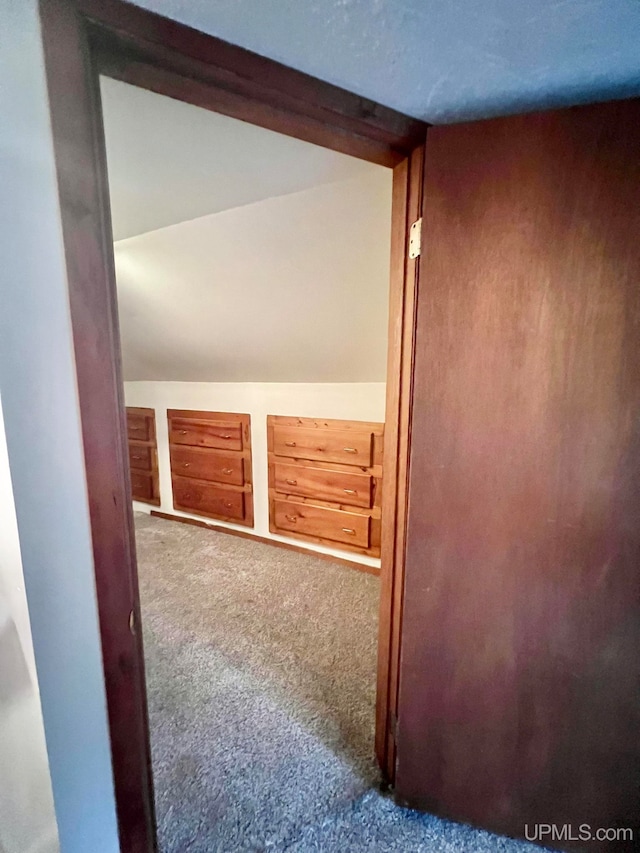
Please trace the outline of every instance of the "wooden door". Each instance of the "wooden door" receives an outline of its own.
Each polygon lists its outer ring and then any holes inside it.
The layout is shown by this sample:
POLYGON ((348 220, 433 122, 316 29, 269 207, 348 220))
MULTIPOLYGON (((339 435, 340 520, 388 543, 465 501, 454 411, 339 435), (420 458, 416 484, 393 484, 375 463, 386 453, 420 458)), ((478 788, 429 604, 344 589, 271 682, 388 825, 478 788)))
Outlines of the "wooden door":
POLYGON ((513 836, 535 835, 537 824, 557 824, 556 835, 538 839, 553 848, 635 849, 632 843, 570 841, 586 823, 593 829, 634 827, 637 845, 640 765, 640 101, 635 100, 429 130, 426 145, 423 241, 417 315, 407 545, 398 714, 396 790, 399 801, 513 836))

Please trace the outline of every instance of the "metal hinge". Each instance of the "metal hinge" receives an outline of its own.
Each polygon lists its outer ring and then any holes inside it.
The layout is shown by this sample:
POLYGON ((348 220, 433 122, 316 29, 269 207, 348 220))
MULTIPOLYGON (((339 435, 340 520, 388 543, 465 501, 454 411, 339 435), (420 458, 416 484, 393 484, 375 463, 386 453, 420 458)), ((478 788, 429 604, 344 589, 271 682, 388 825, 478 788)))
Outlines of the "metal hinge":
POLYGON ((422 218, 418 218, 410 227, 409 240, 409 252, 408 250, 409 259, 415 259, 421 255, 421 242, 422 218))

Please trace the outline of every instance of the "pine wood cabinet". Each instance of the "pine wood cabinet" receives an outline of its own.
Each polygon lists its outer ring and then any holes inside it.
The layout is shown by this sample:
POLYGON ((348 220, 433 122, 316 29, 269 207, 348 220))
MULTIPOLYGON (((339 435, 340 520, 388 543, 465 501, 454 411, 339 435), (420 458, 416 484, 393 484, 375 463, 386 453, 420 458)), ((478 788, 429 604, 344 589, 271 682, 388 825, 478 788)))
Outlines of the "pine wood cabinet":
POLYGON ((272 416, 267 417, 270 532, 376 557, 380 555, 383 448, 384 425, 379 423, 272 416))
POLYGON ((152 408, 126 407, 131 488, 133 500, 139 501, 158 506, 160 501, 158 465, 155 420, 155 410, 152 408))
POLYGON ((169 409, 167 413, 168 418, 170 457, 174 508, 198 515, 253 527, 253 496, 250 415, 244 414, 169 409))

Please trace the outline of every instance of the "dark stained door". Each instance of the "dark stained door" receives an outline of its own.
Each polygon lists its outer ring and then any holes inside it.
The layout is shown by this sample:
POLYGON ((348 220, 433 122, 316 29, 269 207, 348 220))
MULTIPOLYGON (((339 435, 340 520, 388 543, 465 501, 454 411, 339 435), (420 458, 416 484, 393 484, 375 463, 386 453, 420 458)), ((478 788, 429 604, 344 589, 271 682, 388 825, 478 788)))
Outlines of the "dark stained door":
POLYGON ((640 101, 627 101, 429 130, 426 150, 423 240, 417 319, 407 555, 398 715, 397 796, 400 801, 510 835, 534 835, 537 823, 558 824, 559 837, 541 839, 555 848, 584 846, 567 840, 566 823, 576 836, 581 828, 636 827, 635 843, 592 843, 598 851, 639 848, 640 778, 640 101))

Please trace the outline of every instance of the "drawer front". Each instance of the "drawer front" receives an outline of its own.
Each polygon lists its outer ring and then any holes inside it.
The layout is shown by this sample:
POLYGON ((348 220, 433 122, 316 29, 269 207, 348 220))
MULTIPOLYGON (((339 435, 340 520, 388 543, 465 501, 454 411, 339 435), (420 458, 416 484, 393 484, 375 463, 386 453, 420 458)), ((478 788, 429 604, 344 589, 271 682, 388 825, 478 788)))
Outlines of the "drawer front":
POLYGON ((181 509, 230 519, 244 520, 245 515, 244 498, 244 493, 223 489, 213 484, 199 483, 185 478, 175 477, 173 483, 174 507, 181 509))
POLYGON ((132 496, 134 500, 149 501, 153 500, 154 496, 153 491, 153 474, 134 469, 130 472, 132 488, 132 496))
POLYGON ((151 423, 150 419, 142 415, 127 413, 127 422, 128 438, 133 440, 144 441, 151 441, 151 423))
POLYGON ((133 445, 129 445, 129 453, 130 467, 133 469, 140 469, 150 471, 152 468, 152 448, 144 445, 139 446, 133 445))
POLYGON ((347 430, 335 430, 274 426, 273 434, 274 442, 274 453, 279 456, 343 463, 367 468, 372 462, 372 434, 347 430))
POLYGON ((243 450, 242 429, 240 424, 221 421, 211 421, 181 418, 172 418, 170 426, 170 443, 174 444, 216 448, 237 451, 243 450))
POLYGON ((370 543, 370 516, 304 504, 300 504, 276 499, 274 513, 276 527, 280 530, 303 534, 337 542, 368 548, 370 543))
POLYGON ((244 462, 242 457, 232 453, 228 454, 214 450, 185 447, 171 447, 171 468, 173 474, 241 486, 244 482, 244 462))
POLYGON ((303 496, 355 506, 370 508, 372 496, 372 476, 365 474, 333 471, 317 468, 305 467, 282 463, 276 463, 274 467, 274 484, 277 491, 283 493, 303 496))

